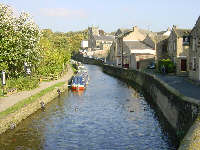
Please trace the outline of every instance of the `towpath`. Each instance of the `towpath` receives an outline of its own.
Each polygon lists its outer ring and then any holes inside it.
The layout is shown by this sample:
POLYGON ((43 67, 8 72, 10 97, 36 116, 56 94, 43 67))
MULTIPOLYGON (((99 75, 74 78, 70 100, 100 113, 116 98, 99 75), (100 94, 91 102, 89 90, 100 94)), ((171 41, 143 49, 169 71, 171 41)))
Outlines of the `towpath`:
POLYGON ((200 100, 200 82, 198 81, 192 81, 187 77, 174 76, 165 74, 165 75, 154 73, 153 73, 149 71, 147 72, 155 75, 155 76, 169 85, 174 88, 182 94, 188 97, 189 97, 200 100))
POLYGON ((13 105, 26 98, 30 97, 35 94, 55 84, 61 82, 65 82, 69 80, 73 74, 73 72, 70 66, 69 69, 67 73, 61 78, 60 79, 48 82, 44 82, 40 83, 39 87, 29 91, 24 91, 13 94, 7 97, 0 97, 0 112, 4 111, 5 110, 13 105))

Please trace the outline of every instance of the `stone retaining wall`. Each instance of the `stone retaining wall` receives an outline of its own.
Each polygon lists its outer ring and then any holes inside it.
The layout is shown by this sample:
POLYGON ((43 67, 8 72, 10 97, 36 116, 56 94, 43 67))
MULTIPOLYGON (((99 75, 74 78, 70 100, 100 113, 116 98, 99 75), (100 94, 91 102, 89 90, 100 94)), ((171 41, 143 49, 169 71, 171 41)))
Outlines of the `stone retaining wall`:
POLYGON ((148 100, 154 103, 160 110, 176 133, 177 137, 180 137, 177 140, 181 141, 178 150, 200 150, 200 117, 199 113, 200 107, 200 101, 192 98, 187 97, 181 94, 175 89, 170 86, 166 83, 155 77, 155 76, 133 70, 129 70, 118 68, 112 66, 104 65, 95 60, 89 61, 92 60, 88 58, 86 59, 81 59, 81 56, 78 60, 88 64, 99 65, 103 67, 104 72, 116 77, 129 81, 133 82, 145 92, 146 96, 149 96, 148 100))
POLYGON ((104 72, 117 77, 123 79, 133 82, 141 87, 142 91, 144 91, 145 95, 151 98, 147 100, 149 100, 157 106, 170 124, 173 128, 176 133, 177 137, 179 137, 179 140, 183 138, 196 119, 198 115, 199 109, 199 101, 182 95, 176 90, 152 75, 134 70, 130 70, 104 65, 103 68, 104 72))
MULTIPOLYGON (((14 127, 24 119, 25 119, 32 114, 38 110, 41 109, 41 102, 45 102, 43 103, 46 104, 48 103, 58 96, 57 89, 56 87, 54 90, 47 93, 39 98, 33 102, 25 106, 17 111, 13 113, 11 113, 4 117, 0 119, 0 134, 6 131, 6 130, 14 128, 14 127)), ((60 91, 63 92, 68 89, 68 83, 65 84, 59 87, 60 91)))

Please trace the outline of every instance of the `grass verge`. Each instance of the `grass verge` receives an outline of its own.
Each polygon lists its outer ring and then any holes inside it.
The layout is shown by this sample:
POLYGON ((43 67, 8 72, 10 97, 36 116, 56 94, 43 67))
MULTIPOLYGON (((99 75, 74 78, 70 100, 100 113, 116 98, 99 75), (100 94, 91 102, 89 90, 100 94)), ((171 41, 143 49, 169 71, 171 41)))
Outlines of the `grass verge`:
POLYGON ((60 82, 56 84, 54 84, 54 85, 47 88, 34 95, 31 95, 33 96, 27 98, 20 101, 14 105, 10 107, 4 111, 0 112, 0 118, 2 118, 6 116, 11 113, 13 113, 17 111, 27 105, 33 102, 47 93, 54 90, 56 88, 54 87, 59 87, 65 84, 65 82, 60 82))

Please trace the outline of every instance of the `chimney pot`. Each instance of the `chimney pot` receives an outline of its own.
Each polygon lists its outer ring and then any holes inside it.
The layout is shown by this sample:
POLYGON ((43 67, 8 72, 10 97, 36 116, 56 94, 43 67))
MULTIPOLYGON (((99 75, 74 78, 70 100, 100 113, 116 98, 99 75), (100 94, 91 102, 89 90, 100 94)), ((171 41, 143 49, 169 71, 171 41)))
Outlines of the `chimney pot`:
POLYGON ((138 27, 136 26, 134 26, 133 29, 134 33, 136 31, 138 31, 138 27))

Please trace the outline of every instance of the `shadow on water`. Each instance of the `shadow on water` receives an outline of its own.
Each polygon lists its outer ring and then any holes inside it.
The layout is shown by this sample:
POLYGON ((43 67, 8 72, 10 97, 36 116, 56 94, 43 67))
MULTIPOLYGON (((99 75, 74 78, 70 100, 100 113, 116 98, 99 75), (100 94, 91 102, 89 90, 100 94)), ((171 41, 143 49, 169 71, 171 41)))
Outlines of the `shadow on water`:
POLYGON ((132 87, 138 93, 135 97, 143 99, 148 102, 149 107, 154 110, 154 118, 158 120, 161 127, 162 132, 167 136, 169 141, 171 141, 168 143, 172 145, 170 146, 175 148, 173 149, 177 149, 180 143, 176 134, 176 132, 170 124, 165 117, 162 112, 154 102, 153 104, 153 101, 151 97, 143 91, 141 87, 136 83, 132 81, 128 81, 123 79, 119 79, 118 77, 118 80, 120 80, 128 85, 128 87, 132 87))

